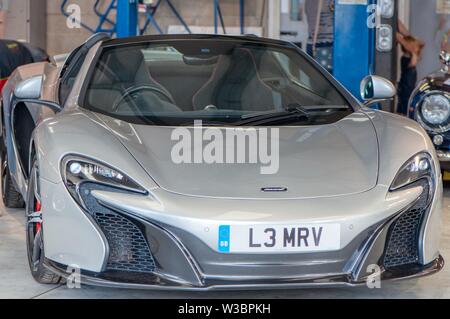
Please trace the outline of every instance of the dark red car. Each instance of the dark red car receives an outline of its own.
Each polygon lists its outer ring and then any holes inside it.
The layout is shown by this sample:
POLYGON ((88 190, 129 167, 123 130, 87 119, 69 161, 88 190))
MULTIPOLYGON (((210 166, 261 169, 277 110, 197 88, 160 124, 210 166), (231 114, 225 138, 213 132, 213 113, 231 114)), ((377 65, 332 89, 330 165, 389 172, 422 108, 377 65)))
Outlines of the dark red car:
POLYGON ((37 62, 48 61, 49 57, 45 51, 39 48, 34 47, 26 43, 22 43, 17 41, 11 40, 0 40, 0 91, 1 91, 8 78, 13 71, 18 67, 22 65, 37 62))

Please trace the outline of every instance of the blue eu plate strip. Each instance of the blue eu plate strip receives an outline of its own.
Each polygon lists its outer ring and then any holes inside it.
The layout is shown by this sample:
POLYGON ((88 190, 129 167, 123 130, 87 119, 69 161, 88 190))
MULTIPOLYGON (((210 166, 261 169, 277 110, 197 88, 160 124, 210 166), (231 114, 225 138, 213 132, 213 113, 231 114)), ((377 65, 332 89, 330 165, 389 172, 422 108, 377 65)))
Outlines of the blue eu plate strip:
POLYGON ((228 253, 230 252, 230 225, 221 225, 219 226, 218 243, 218 248, 219 252, 228 253))

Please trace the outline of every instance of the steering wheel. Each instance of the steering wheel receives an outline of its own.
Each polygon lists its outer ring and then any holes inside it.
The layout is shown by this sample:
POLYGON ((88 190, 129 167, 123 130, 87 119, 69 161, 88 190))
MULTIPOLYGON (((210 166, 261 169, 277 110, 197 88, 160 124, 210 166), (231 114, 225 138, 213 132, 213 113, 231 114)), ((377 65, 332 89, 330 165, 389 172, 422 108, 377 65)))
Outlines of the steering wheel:
POLYGON ((147 85, 144 85, 136 87, 131 87, 125 90, 122 95, 118 98, 116 100, 114 103, 112 108, 113 112, 117 111, 118 108, 124 99, 131 95, 141 91, 150 91, 154 93, 158 93, 158 94, 163 96, 169 103, 176 105, 175 101, 173 99, 168 93, 161 89, 157 87, 147 85))

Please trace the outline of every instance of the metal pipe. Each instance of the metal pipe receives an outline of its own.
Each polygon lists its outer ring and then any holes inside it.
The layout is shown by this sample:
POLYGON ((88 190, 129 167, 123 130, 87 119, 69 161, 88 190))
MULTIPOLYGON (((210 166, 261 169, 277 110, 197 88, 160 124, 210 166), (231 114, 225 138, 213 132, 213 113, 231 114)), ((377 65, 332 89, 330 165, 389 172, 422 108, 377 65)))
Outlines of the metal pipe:
POLYGON ((192 33, 189 27, 185 21, 179 13, 176 8, 172 3, 171 0, 166 0, 168 4, 172 11, 185 28, 188 33, 190 34, 192 33))
POLYGON ((245 33, 245 0, 240 0, 240 21, 241 35, 244 35, 245 33))
POLYGON ((117 35, 119 37, 126 37, 133 36, 137 35, 138 23, 138 5, 137 0, 118 0, 117 13, 117 19, 116 23, 117 35))
POLYGON ((214 33, 217 34, 218 34, 218 12, 219 0, 214 0, 214 33))
POLYGON ((221 10, 220 3, 217 8, 218 10, 218 14, 222 28, 223 32, 223 34, 227 34, 226 31, 225 25, 223 17, 221 10))

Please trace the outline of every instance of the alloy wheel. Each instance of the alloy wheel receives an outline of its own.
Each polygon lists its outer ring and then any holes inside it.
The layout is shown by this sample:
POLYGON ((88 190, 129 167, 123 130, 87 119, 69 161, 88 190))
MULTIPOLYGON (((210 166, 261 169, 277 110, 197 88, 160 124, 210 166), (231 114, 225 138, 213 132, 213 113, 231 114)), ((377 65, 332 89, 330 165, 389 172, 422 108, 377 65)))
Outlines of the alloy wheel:
POLYGON ((34 270, 37 269, 42 257, 43 246, 42 223, 41 200, 38 190, 39 190, 38 184, 39 178, 38 169, 36 165, 34 165, 30 178, 31 178, 28 198, 26 212, 27 221, 26 225, 28 250, 28 254, 30 265, 34 270))

